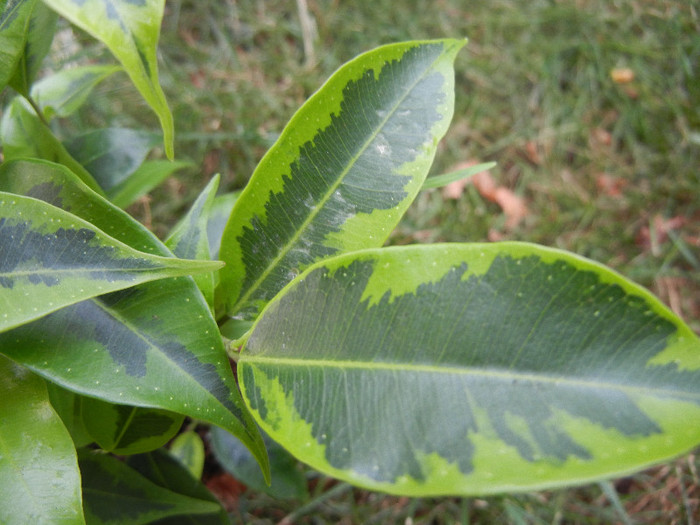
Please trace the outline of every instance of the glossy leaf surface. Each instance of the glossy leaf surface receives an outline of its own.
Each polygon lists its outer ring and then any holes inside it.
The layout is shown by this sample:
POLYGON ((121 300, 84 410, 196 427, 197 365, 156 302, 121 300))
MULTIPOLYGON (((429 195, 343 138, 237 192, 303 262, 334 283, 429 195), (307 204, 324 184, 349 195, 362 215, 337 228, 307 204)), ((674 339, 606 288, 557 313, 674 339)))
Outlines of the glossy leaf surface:
POLYGON ((104 43, 121 63, 136 87, 158 116, 163 130, 166 154, 169 158, 173 158, 173 147, 174 131, 172 115, 169 109, 158 79, 157 56, 156 52, 164 6, 164 0, 44 0, 46 4, 73 23, 104 43))
POLYGON ((25 44, 13 76, 10 80, 10 85, 19 93, 26 96, 30 93, 30 89, 39 71, 44 58, 49 51, 54 35, 57 19, 56 13, 51 10, 40 1, 35 3, 29 22, 25 44))
MULTIPOLYGON (((206 304, 190 277, 162 280, 86 301, 62 309, 30 324, 0 335, 0 349, 16 360, 71 390, 115 403, 161 408, 221 426, 239 437, 251 450, 266 471, 267 457, 260 435, 240 396, 215 322, 206 304)), ((121 210, 89 190, 66 168, 45 162, 17 161, 0 165, 0 187, 54 203, 106 230, 114 237, 145 252, 166 255, 171 254, 151 233, 121 210)))
POLYGON ((170 517, 187 515, 210 514, 218 511, 220 507, 214 502, 187 496, 164 488, 152 482, 116 458, 82 449, 79 453, 80 468, 83 478, 83 494, 86 519, 88 523, 101 524, 114 524, 135 525, 152 523, 157 520, 170 517))
POLYGON ((80 475, 73 443, 69 434, 51 405, 44 381, 0 354, 0 394, 2 398, 0 405, 0 492, 2 499, 0 506, 0 523, 62 523, 67 524, 84 523, 81 504, 80 475))
POLYGON ((236 201, 240 195, 240 192, 230 192, 216 197, 213 201, 208 220, 207 227, 207 234, 210 247, 210 258, 214 260, 218 259, 220 249, 221 241, 225 227, 236 201))
POLYGON ((82 396, 63 388, 52 382, 48 382, 47 385, 50 401, 55 411, 56 411, 70 435, 76 448, 82 447, 90 444, 94 441, 85 428, 81 413, 82 396))
POLYGON ((24 98, 16 96, 4 110, 0 124, 0 142, 3 147, 4 161, 25 158, 36 158, 58 163, 64 165, 74 173, 88 186, 99 193, 103 193, 100 187, 87 170, 69 154, 65 148, 46 125, 39 119, 34 110, 24 98))
POLYGON ((438 141, 446 131, 453 112, 453 59, 465 41, 443 40, 389 45, 364 54, 342 67, 294 116, 276 143, 262 160, 235 206, 222 240, 221 258, 228 265, 221 271, 220 300, 229 314, 250 318, 299 272, 314 262, 331 255, 364 248, 381 246, 421 187, 433 158, 438 141))
POLYGON ((17 65, 24 50, 29 22, 37 0, 6 0, 0 3, 0 58, 0 91, 5 88, 17 68, 17 65))
POLYGON ((176 171, 193 166, 192 162, 186 161, 148 160, 144 162, 133 172, 120 183, 112 188, 108 193, 110 201, 120 208, 125 208, 133 203, 140 197, 148 193, 176 171))
MULTIPOLYGON (((218 175, 211 180, 192 205, 189 211, 174 227, 165 243, 168 248, 178 257, 189 259, 209 260, 210 252, 207 227, 209 214, 219 183, 218 175)), ((195 277, 194 280, 210 306, 213 306, 215 281, 213 272, 208 274, 195 277)))
MULTIPOLYGON (((189 430, 180 434, 172 441, 170 448, 170 454, 175 458, 189 471, 193 478, 200 479, 202 475, 205 461, 205 450, 203 441, 197 432, 189 430)), ((255 461, 255 463, 261 476, 259 467, 255 461)))
POLYGON ((40 200, 4 192, 0 192, 0 305, 0 332, 34 320, 48 313, 91 297, 126 288, 148 281, 203 271, 213 271, 219 265, 209 261, 189 261, 168 257, 160 257, 137 251, 105 234, 93 225, 61 209, 40 200))
POLYGON ((54 117, 66 117, 72 114, 83 105, 96 85, 109 76, 123 69, 119 66, 105 65, 91 65, 62 70, 35 83, 31 91, 32 96, 42 111, 46 119, 50 120, 54 117))
POLYGON ((81 401, 81 414, 85 428, 93 439, 103 450, 120 455, 126 455, 144 453, 154 450, 166 444, 179 430, 184 419, 183 415, 157 409, 114 404, 105 402, 95 398, 85 397, 81 401))
POLYGON ((365 251, 336 258, 310 268, 271 302, 256 323, 238 362, 238 376, 245 396, 263 429, 300 459, 329 474, 369 488, 407 495, 471 494, 529 490, 621 475, 687 451, 700 442, 700 339, 653 296, 605 267, 568 253, 527 244, 437 245, 365 251))

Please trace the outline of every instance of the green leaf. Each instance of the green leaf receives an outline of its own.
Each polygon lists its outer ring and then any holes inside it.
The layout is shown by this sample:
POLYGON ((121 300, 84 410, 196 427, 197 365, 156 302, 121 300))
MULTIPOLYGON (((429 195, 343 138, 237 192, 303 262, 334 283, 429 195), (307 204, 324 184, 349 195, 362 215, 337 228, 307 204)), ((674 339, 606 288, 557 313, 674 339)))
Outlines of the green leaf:
MULTIPOLYGON (((180 494, 215 503, 220 507, 217 513, 206 515, 188 516, 188 523, 195 525, 228 525, 230 521, 226 512, 214 495, 179 462, 163 449, 159 449, 148 454, 131 456, 127 460, 128 465, 155 484, 180 494)), ((178 525, 183 522, 174 518, 159 521, 157 525, 178 525)))
POLYGON ((255 459, 241 442, 235 437, 224 430, 215 427, 210 430, 211 449, 217 461, 224 469, 249 488, 257 492, 263 492, 277 499, 289 499, 306 500, 308 496, 307 482, 297 460, 278 444, 267 436, 263 435, 270 460, 271 478, 271 484, 267 484, 263 477, 255 459))
POLYGON ((76 137, 69 142, 65 144, 67 151, 90 172, 108 197, 115 188, 122 183, 142 164, 149 152, 158 142, 158 138, 155 134, 145 131, 120 128, 106 128, 91 131, 76 137))
POLYGON ((259 317, 238 362, 238 377, 244 394, 262 428, 299 458, 319 470, 371 489, 406 495, 475 494, 532 490, 622 475, 685 452, 700 443, 700 339, 651 294, 603 266, 568 253, 522 243, 441 245, 369 250, 335 258, 313 266, 285 289, 259 317))
POLYGON ((0 251, 3 255, 0 267, 0 332, 24 324, 65 306, 99 295, 130 287, 147 281, 217 269, 220 265, 214 261, 190 261, 169 257, 159 257, 137 251, 110 237, 89 223, 43 201, 0 191, 0 251))
POLYGON ((121 455, 137 454, 152 451, 164 445, 173 438, 180 428, 185 416, 163 410, 108 403, 95 398, 83 397, 81 404, 81 413, 85 427, 95 442, 105 451, 121 455))
POLYGON ((33 157, 58 163, 64 165, 77 175, 87 185, 93 190, 102 193, 100 187, 87 170, 69 154, 47 126, 38 117, 34 110, 24 98, 16 96, 5 109, 0 125, 0 142, 3 148, 4 161, 28 157, 33 157))
POLYGON ((211 208, 207 225, 207 235, 210 247, 210 258, 214 260, 218 259, 220 249, 221 241, 226 224, 229 218, 234 205, 241 193, 237 191, 220 195, 215 198, 211 208))
POLYGON ((214 502, 191 497, 168 490, 153 483, 122 462, 110 456, 98 454, 82 449, 78 455, 83 481, 83 492, 85 515, 88 523, 101 524, 120 524, 129 525, 150 524, 156 520, 174 516, 208 514, 218 512, 220 507, 214 502))
POLYGON ((3 8, 0 14, 0 92, 4 89, 17 69, 17 65, 24 50, 30 20, 37 0, 7 0, 0 4, 3 8))
POLYGON ((157 186, 176 171, 193 166, 191 162, 185 161, 149 160, 143 163, 125 179, 120 183, 112 188, 108 193, 110 201, 121 208, 125 208, 157 186))
POLYGON ((50 404, 45 382, 30 372, 0 354, 0 394, 2 398, 0 405, 0 493, 2 497, 0 508, 0 523, 63 523, 67 524, 84 523, 81 504, 80 475, 72 439, 50 404))
POLYGON ((221 271, 220 302, 229 314, 251 318, 293 277, 314 262, 334 254, 382 245, 420 189, 435 153, 438 141, 446 131, 453 112, 453 63, 456 53, 465 43, 461 40, 441 40, 388 45, 360 56, 339 69, 318 92, 307 101, 291 120, 274 146, 262 160, 235 206, 222 240, 221 258, 228 265, 221 271))
POLYGON ((89 222, 123 243, 143 252, 165 256, 172 255, 149 230, 125 212, 87 188, 74 172, 61 165, 35 159, 22 159, 5 162, 0 166, 0 191, 36 198, 58 207, 89 222))
POLYGON ((88 445, 93 442, 92 438, 87 432, 83 423, 81 412, 81 405, 82 397, 49 381, 47 385, 49 397, 52 405, 70 434, 76 448, 82 447, 88 445))
POLYGON ((44 0, 46 4, 73 23, 104 43, 121 63, 136 87, 158 116, 163 130, 166 155, 171 159, 174 155, 173 150, 174 131, 172 115, 158 80, 157 55, 157 46, 164 6, 164 0, 44 0))
MULTIPOLYGON (((196 200, 188 212, 173 229, 165 243, 168 248, 178 257, 205 260, 209 260, 210 251, 207 233, 208 216, 219 184, 219 177, 217 174, 209 183, 196 200)), ((215 281, 213 272, 193 278, 210 306, 213 306, 215 281)))
MULTIPOLYGON (((171 455, 177 459, 190 473, 195 479, 200 479, 203 472, 205 457, 204 444, 198 433, 192 431, 188 431, 182 433, 175 438, 171 444, 170 449, 171 455)), ((253 461, 258 472, 262 477, 262 474, 256 461, 253 461)))
POLYGON ((452 172, 427 178, 422 187, 423 190, 445 186, 450 183, 470 177, 480 172, 489 170, 496 166, 496 162, 489 162, 475 165, 452 172))
POLYGON ((122 70, 121 66, 92 65, 94 66, 84 66, 62 70, 37 82, 32 86, 31 95, 41 109, 47 121, 51 120, 54 116, 61 117, 67 117, 79 109, 87 100, 94 87, 110 75, 122 70))
MULTIPOLYGON (((5 353, 70 390, 115 403, 160 408, 179 413, 220 426, 237 436, 249 447, 267 474, 267 457, 261 436, 240 395, 215 321, 191 278, 182 277, 157 281, 69 306, 30 324, 0 335, 0 349, 5 353)), ((87 188, 69 170, 47 162, 35 161, 15 161, 0 165, 0 188, 27 194, 60 206, 107 231, 115 238, 144 252, 167 256, 171 254, 155 236, 127 214, 87 188)))
POLYGON ((23 52, 17 65, 14 75, 10 80, 10 84, 16 91, 25 96, 29 94, 32 85, 38 73, 43 60, 49 51, 54 36, 57 19, 57 15, 45 6, 42 2, 38 2, 34 7, 27 30, 27 37, 23 52))

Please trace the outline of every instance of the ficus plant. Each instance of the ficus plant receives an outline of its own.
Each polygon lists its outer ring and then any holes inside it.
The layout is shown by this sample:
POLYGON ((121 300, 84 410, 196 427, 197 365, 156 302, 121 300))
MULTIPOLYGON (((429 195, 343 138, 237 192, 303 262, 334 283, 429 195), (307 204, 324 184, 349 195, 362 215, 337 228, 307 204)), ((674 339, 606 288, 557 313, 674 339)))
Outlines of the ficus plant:
POLYGON ((465 41, 448 39, 399 43, 369 51, 341 67, 296 113, 240 192, 218 194, 215 176, 164 241, 122 210, 187 162, 174 160, 173 121, 158 80, 156 51, 164 0, 5 0, 0 3, 0 86, 17 92, 4 109, 0 129, 3 159, 0 169, 0 483, 1 523, 144 523, 187 515, 196 523, 226 523, 226 512, 200 481, 205 448, 195 426, 210 426, 208 441, 219 462, 260 489, 300 498, 294 467, 298 459, 320 472, 368 489, 409 496, 478 495, 568 486, 630 473, 686 452, 700 443, 700 339, 651 293, 601 264, 561 250, 520 242, 421 245, 382 247, 418 192, 446 180, 426 176, 453 113, 454 83, 453 60, 465 41), (108 127, 69 137, 63 123, 88 100, 96 84, 125 72, 161 122, 162 134, 108 127), (60 15, 106 44, 120 64, 85 65, 38 77, 60 15), (161 139, 168 161, 148 156, 161 139))

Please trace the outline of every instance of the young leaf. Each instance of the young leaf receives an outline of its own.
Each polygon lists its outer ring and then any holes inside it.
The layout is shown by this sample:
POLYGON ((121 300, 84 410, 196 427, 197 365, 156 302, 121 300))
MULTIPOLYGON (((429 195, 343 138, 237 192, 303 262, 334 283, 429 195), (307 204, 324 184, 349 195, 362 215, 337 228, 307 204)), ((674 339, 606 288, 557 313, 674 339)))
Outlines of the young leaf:
MULTIPOLYGON (((210 182, 196 200, 187 214, 178 223, 173 229, 165 243, 168 248, 178 257, 205 260, 209 260, 210 251, 207 234, 207 226, 208 216, 218 187, 219 179, 218 174, 210 182)), ((194 280, 210 306, 213 306, 214 294, 214 273, 198 276, 194 280)))
POLYGON ((50 121, 54 116, 63 117, 71 115, 83 105, 96 85, 109 76, 123 69, 119 66, 108 65, 94 65, 92 66, 84 66, 62 70, 55 74, 42 79, 32 86, 31 95, 41 109, 46 120, 50 121))
POLYGON ((2 398, 0 405, 0 493, 2 497, 0 508, 0 523, 84 523, 81 504, 80 475, 72 439, 50 404, 45 382, 30 372, 0 354, 0 394, 2 398))
POLYGON ((569 253, 522 243, 498 244, 436 245, 357 252, 314 265, 286 288, 259 317, 238 362, 238 376, 245 396, 262 428, 302 460, 317 469, 365 487, 404 495, 479 494, 539 489, 621 475, 685 452, 700 443, 700 339, 650 293, 602 266, 569 253))
POLYGON ((164 445, 173 438, 180 428, 184 419, 183 415, 163 410, 108 403, 95 398, 83 397, 81 401, 81 413, 84 425, 94 441, 104 450, 119 455, 126 455, 144 453, 154 450, 164 445))
MULTIPOLYGON (((69 389, 116 403, 159 408, 184 414, 222 427, 240 438, 251 449, 267 476, 267 458, 262 438, 239 393, 216 324, 203 298, 189 277, 166 279, 132 288, 124 293, 112 294, 73 305, 25 326, 0 335, 0 346, 3 352, 69 389)), ((62 207, 108 232, 115 238, 141 251, 158 255, 169 255, 167 248, 151 233, 125 213, 91 191, 64 167, 41 161, 16 161, 0 165, 0 188, 26 194, 62 207)))
POLYGON ((91 297, 133 286, 147 281, 217 269, 221 265, 214 261, 190 261, 169 257, 159 257, 137 251, 108 236, 88 222, 40 200, 0 191, 0 251, 3 255, 0 263, 0 331, 4 331, 39 318, 48 313, 91 297))
MULTIPOLYGON (((174 439, 170 446, 170 454, 180 462, 190 473, 196 479, 200 479, 202 476, 205 458, 205 453, 204 444, 199 434, 193 431, 188 431, 180 434, 174 439)), ((256 461, 254 461, 260 475, 262 475, 256 461)))
POLYGON ((37 0, 5 0, 0 5, 2 9, 0 13, 0 92, 4 89, 17 69, 17 65, 24 50, 29 22, 37 0))
POLYGON ((186 161, 146 160, 139 167, 120 183, 112 188, 108 193, 110 201, 120 208, 126 208, 140 197, 146 194, 161 183, 168 177, 176 171, 193 166, 193 163, 186 161))
POLYGON ((465 41, 441 40, 388 45, 362 55, 339 69, 318 92, 307 101, 291 120, 274 146, 264 157, 234 208, 222 240, 221 257, 227 265, 221 272, 220 301, 229 314, 251 318, 293 277, 314 262, 334 254, 382 245, 420 189, 434 155, 438 141, 446 131, 453 112, 453 60, 465 41))
POLYGON ((174 516, 209 514, 218 512, 221 507, 214 502, 188 496, 168 490, 150 481, 122 462, 110 456, 96 454, 91 451, 81 450, 78 457, 83 480, 83 492, 85 513, 88 523, 103 524, 120 524, 129 525, 150 524, 157 520, 174 516))
POLYGON ((489 162, 475 165, 452 172, 440 175, 428 177, 425 181, 422 187, 423 190, 445 186, 453 182, 471 177, 477 173, 491 169, 496 166, 496 162, 489 162))
POLYGON ((64 165, 74 173, 88 186, 93 190, 101 194, 103 193, 100 187, 87 170, 69 154, 47 126, 39 119, 34 110, 23 97, 15 97, 5 109, 0 125, 0 142, 3 148, 4 161, 28 157, 33 157, 58 163, 64 165))
MULTIPOLYGON (((230 521, 226 512, 214 495, 179 462, 163 449, 159 449, 147 454, 131 456, 127 459, 127 464, 136 471, 155 484, 177 493, 218 504, 218 512, 206 515, 188 516, 188 523, 195 525, 229 525, 230 521)), ((158 525, 178 525, 182 522, 174 518, 169 520, 159 520, 158 525)))
POLYGON ((30 18, 24 50, 16 67, 14 75, 10 80, 10 85, 19 93, 25 96, 29 94, 32 85, 39 71, 42 62, 49 50, 54 36, 57 19, 56 13, 49 9, 41 2, 37 2, 30 18))
POLYGON ((174 154, 173 149, 174 132, 172 115, 159 83, 156 52, 165 0, 44 0, 46 4, 73 23, 104 43, 121 63, 136 87, 158 116, 163 130, 166 155, 172 160, 174 154))
POLYGON ((215 260, 219 258, 219 254, 222 236, 227 222, 236 201, 240 195, 240 191, 228 193, 215 197, 210 212, 207 225, 207 235, 210 247, 210 259, 215 260))

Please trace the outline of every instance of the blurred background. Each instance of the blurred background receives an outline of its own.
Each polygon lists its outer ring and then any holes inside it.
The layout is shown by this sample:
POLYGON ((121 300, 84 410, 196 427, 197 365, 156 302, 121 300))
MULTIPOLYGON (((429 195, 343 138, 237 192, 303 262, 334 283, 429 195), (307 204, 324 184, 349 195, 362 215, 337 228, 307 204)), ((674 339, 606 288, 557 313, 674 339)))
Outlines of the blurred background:
MULTIPOLYGON (((523 240, 563 248, 607 264, 654 292, 700 333, 700 7, 692 1, 630 0, 527 1, 383 0, 352 2, 337 0, 168 0, 161 34, 159 75, 176 121, 176 158, 193 161, 196 168, 182 171, 129 210, 163 237, 215 172, 222 175, 222 190, 240 189, 297 108, 344 62, 378 45, 410 39, 468 37, 469 43, 456 62, 456 108, 452 127, 441 144, 431 174, 439 174, 473 163, 496 161, 498 166, 468 182, 422 192, 388 243, 399 244, 450 241, 523 240)), ((312 493, 304 500, 279 501, 249 489, 212 465, 207 482, 234 510, 234 519, 248 523, 513 523, 700 523, 699 459, 692 455, 632 477, 579 489, 478 499, 406 499, 369 493, 308 473, 312 493)), ((157 120, 123 74, 105 82, 71 125, 80 128, 116 125, 157 130, 157 120)), ((65 25, 54 43, 54 64, 78 60, 113 61, 96 42, 65 25)))

